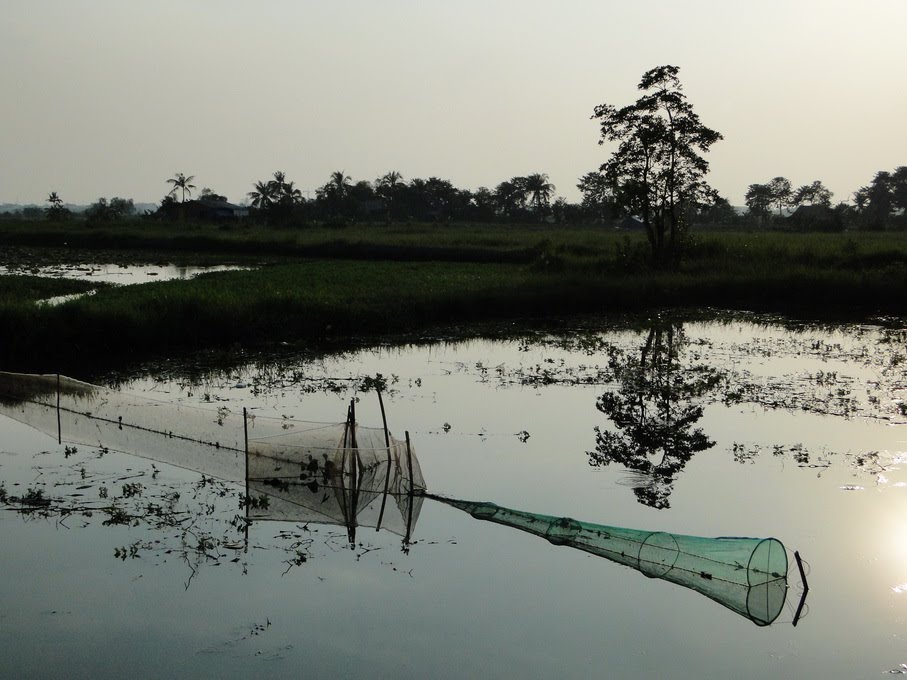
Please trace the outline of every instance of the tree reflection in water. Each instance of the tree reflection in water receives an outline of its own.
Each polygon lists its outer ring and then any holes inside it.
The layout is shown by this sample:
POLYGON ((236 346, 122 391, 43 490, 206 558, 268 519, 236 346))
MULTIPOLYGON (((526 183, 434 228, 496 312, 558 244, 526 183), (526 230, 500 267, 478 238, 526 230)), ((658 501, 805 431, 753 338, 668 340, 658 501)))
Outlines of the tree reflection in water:
POLYGON ((632 487, 639 502, 657 509, 668 508, 675 479, 695 453, 711 448, 715 444, 696 424, 703 415, 702 398, 719 387, 724 382, 724 374, 714 368, 702 365, 684 365, 681 359, 687 342, 681 324, 661 323, 650 328, 638 355, 615 348, 609 350, 609 367, 617 389, 599 396, 595 407, 608 418, 613 429, 596 428, 596 448, 588 453, 590 466, 601 467, 616 463, 638 474, 632 487))

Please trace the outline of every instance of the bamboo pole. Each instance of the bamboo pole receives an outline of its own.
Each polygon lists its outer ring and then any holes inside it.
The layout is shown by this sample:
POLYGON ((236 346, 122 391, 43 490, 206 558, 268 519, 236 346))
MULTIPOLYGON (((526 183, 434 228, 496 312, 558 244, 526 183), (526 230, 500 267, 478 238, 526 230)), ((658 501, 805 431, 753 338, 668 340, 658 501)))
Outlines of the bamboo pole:
POLYGON ((392 460, 391 455, 390 438, 387 423, 386 415, 380 388, 377 388, 378 399, 381 412, 387 451, 387 464, 384 492, 382 498, 382 502, 378 520, 376 527, 376 532, 380 530, 382 524, 385 511, 389 487, 392 460))
POLYGON ((377 393, 381 412, 384 431, 385 439, 386 446, 388 447, 388 456, 390 456, 390 441, 386 415, 382 395, 380 388, 377 388, 377 393))
POLYGON ((58 444, 62 444, 62 437, 61 414, 60 408, 61 404, 61 381, 60 374, 56 373, 56 408, 57 414, 58 436, 58 444))
POLYGON ((409 431, 405 431, 405 438, 409 476, 408 510, 406 534, 404 541, 405 544, 409 544, 411 535, 413 513, 414 491, 413 469, 412 462, 412 456, 409 431))
POLYGON ((248 552, 249 538, 249 509, 251 501, 251 495, 249 485, 249 455, 247 410, 244 406, 243 410, 245 465, 245 490, 246 494, 245 513, 244 542, 244 552, 248 552))
POLYGON ((349 425, 350 437, 349 442, 351 451, 350 460, 350 511, 348 519, 348 535, 351 546, 355 546, 356 522, 358 507, 358 499, 359 493, 358 484, 359 460, 356 436, 355 403, 355 398, 350 400, 349 415, 349 425))

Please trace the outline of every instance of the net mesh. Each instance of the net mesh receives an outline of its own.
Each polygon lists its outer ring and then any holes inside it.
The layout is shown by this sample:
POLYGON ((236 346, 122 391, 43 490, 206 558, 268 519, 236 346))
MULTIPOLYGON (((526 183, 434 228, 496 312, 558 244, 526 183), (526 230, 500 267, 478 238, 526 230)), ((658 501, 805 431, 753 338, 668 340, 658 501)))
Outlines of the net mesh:
POLYGON ((493 503, 465 501, 432 496, 437 499, 467 512, 475 518, 508 526, 545 538, 555 545, 573 547, 635 569, 652 578, 663 579, 696 591, 748 618, 758 625, 768 625, 777 619, 786 601, 788 561, 786 550, 781 542, 773 538, 718 537, 710 538, 622 528, 582 522, 569 518, 548 516, 504 508, 493 503))
POLYGON ((425 483, 412 447, 381 428, 364 428, 348 418, 345 422, 322 423, 244 413, 244 409, 222 403, 215 408, 205 408, 111 390, 63 376, 0 373, 0 413, 65 442, 119 451, 183 468, 228 481, 247 484, 247 494, 256 501, 248 506, 248 518, 346 525, 353 541, 356 527, 386 528, 408 538, 419 514, 425 483))

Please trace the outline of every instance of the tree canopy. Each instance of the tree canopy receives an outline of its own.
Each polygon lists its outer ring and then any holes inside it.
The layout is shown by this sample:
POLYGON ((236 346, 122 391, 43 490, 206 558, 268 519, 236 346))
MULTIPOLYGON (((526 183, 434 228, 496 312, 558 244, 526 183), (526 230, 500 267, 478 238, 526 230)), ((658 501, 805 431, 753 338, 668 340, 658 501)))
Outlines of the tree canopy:
POLYGON ((187 194, 191 197, 191 193, 196 187, 191 182, 195 179, 194 175, 187 176, 183 173, 179 172, 172 178, 167 179, 166 182, 172 185, 171 191, 167 194, 175 197, 178 191, 181 191, 181 201, 185 203, 187 194))
POLYGON ((595 108, 592 118, 600 123, 600 144, 618 142, 618 148, 600 169, 610 183, 621 191, 626 205, 639 210, 651 247, 653 261, 657 266, 678 265, 686 226, 686 212, 700 205, 712 202, 716 194, 704 180, 709 166, 703 155, 723 135, 703 125, 682 90, 677 66, 665 65, 646 71, 637 88, 645 93, 632 104, 619 108, 609 104, 601 104, 595 108))

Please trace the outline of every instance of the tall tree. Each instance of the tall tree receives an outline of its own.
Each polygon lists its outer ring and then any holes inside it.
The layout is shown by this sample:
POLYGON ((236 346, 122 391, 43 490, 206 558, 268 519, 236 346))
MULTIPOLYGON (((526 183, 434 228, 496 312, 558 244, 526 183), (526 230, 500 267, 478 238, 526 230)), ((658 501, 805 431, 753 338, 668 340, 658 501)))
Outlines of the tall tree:
POLYGON ((526 177, 517 176, 498 184, 494 192, 499 213, 506 218, 512 219, 517 217, 525 211, 527 200, 526 177))
POLYGON ((616 216, 616 209, 618 205, 615 195, 614 187, 609 183, 607 178, 600 171, 591 171, 581 177, 577 185, 582 195, 582 209, 593 218, 602 220, 616 216))
POLYGON ((861 187, 855 194, 855 201, 860 211, 863 228, 874 229, 884 229, 887 225, 894 207, 894 193, 892 189, 892 173, 885 171, 878 171, 869 186, 861 187))
POLYGON ((761 221, 769 217, 773 200, 773 196, 771 188, 768 184, 755 183, 748 186, 745 196, 745 203, 751 216, 755 217, 761 221))
POLYGON ((333 216, 351 215, 354 210, 351 199, 352 179, 341 170, 332 172, 327 183, 318 189, 316 193, 318 201, 326 208, 327 213, 333 216))
POLYGON ((270 181, 258 181, 253 186, 253 191, 248 192, 247 196, 251 200, 251 204, 254 209, 265 210, 272 205, 276 198, 275 185, 270 181))
POLYGON ((549 206, 551 197, 556 187, 549 182, 547 174, 541 173, 534 173, 525 177, 524 187, 529 199, 529 201, 537 215, 541 217, 549 206))
POLYGON ((46 202, 50 204, 50 208, 53 209, 62 207, 63 202, 56 191, 52 191, 48 196, 46 202))
POLYGON ((402 195, 406 188, 401 173, 396 171, 389 171, 374 181, 375 192, 384 202, 388 217, 402 217, 404 200, 402 195))
POLYGON ((831 207, 832 192, 826 188, 820 180, 816 180, 810 184, 799 187, 793 194, 792 201, 793 205, 798 206, 807 204, 827 207, 831 207))
POLYGON ((45 216, 49 219, 57 220, 66 218, 70 214, 68 209, 65 208, 62 200, 56 191, 51 191, 46 201, 49 205, 44 210, 45 216))
POLYGON ((403 185, 402 180, 402 174, 396 171, 390 171, 375 180, 375 188, 377 195, 390 201, 403 185))
POLYGON ((600 122, 600 143, 617 142, 619 147, 600 168, 611 183, 625 190, 626 197, 639 206, 651 249, 654 265, 661 267, 679 264, 681 249, 687 225, 684 217, 689 207, 708 200, 710 189, 704 180, 709 165, 702 155, 723 135, 703 125, 687 100, 678 77, 679 67, 666 65, 646 71, 637 88, 646 93, 634 103, 619 109, 609 104, 596 106, 592 118, 600 122))
POLYGON ((781 217, 783 213, 783 209, 792 205, 793 189, 790 180, 784 177, 779 176, 772 179, 768 184, 771 192, 773 204, 778 207, 778 216, 781 217))
POLYGON ((345 174, 343 170, 332 172, 328 183, 326 186, 339 198, 345 198, 349 193, 352 183, 351 177, 345 174))
POLYGON ((178 191, 182 192, 180 201, 185 202, 187 193, 191 196, 191 191, 197 187, 191 183, 194 179, 194 175, 187 176, 180 172, 176 174, 173 178, 167 179, 166 182, 172 185, 172 190, 167 194, 174 197, 178 191))

